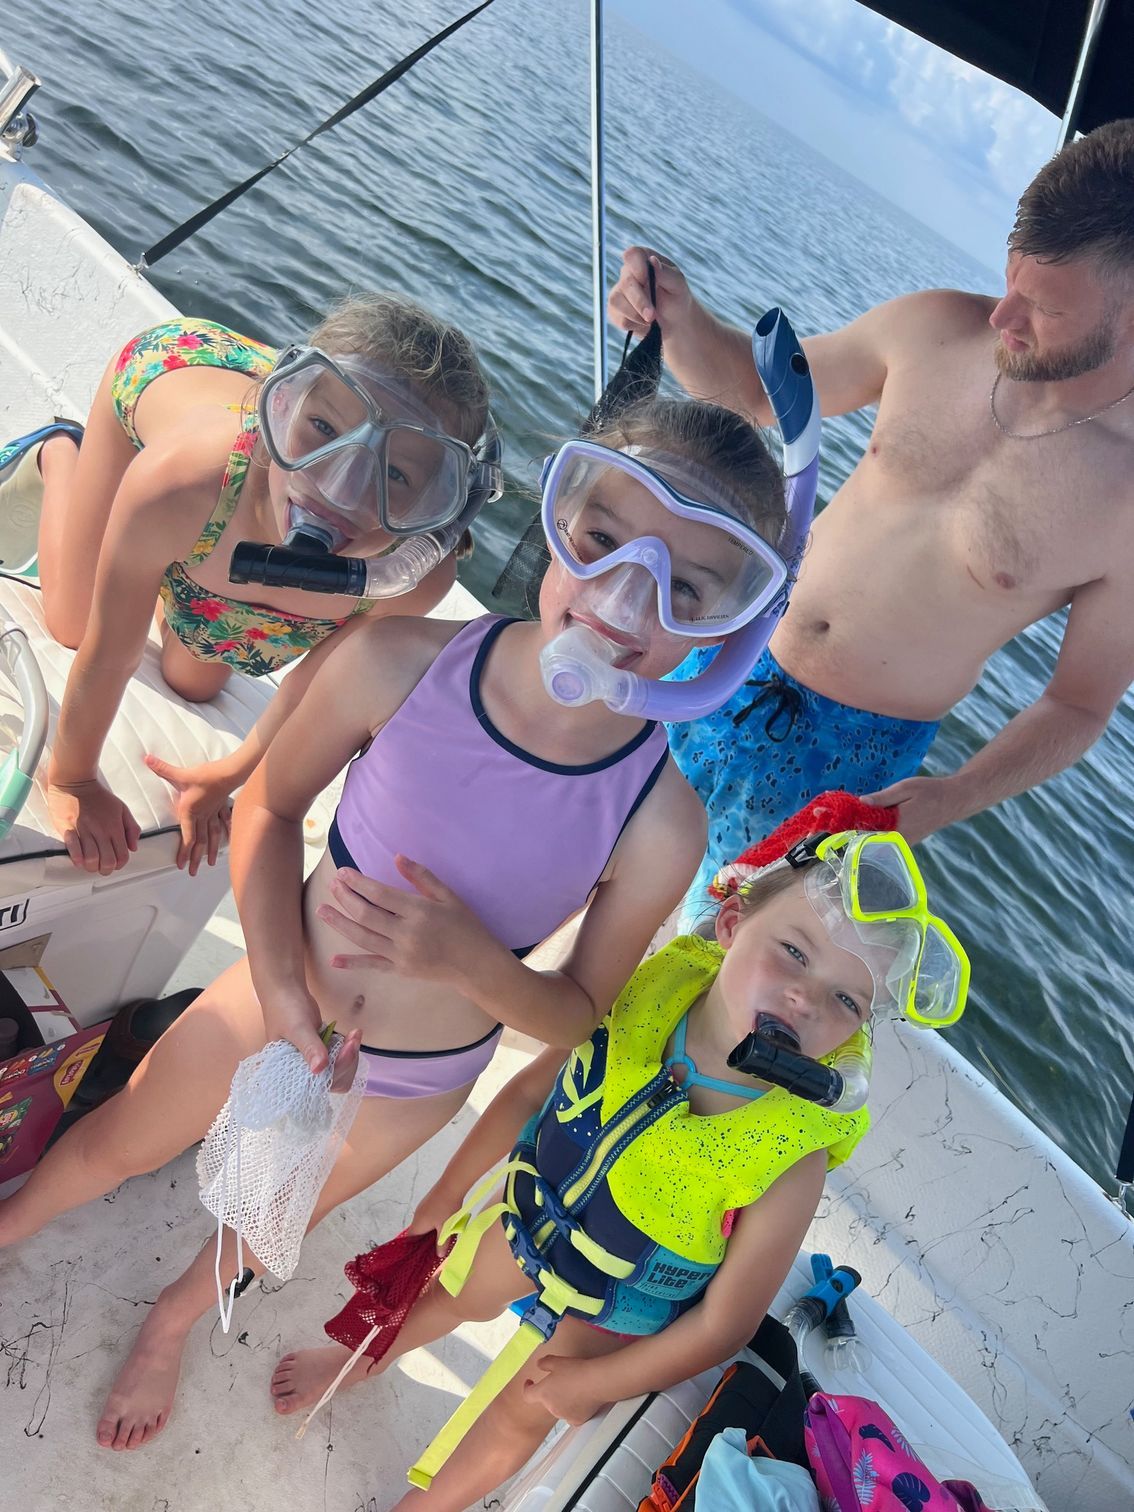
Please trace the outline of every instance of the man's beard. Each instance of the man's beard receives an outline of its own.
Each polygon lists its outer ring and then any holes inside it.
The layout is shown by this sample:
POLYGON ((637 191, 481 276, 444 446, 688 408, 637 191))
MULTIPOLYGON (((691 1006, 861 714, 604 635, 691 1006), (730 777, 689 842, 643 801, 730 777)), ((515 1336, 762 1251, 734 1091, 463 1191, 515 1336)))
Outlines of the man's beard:
POLYGON ((1095 330, 1077 346, 1039 356, 1032 353, 1012 353, 998 340, 995 347, 995 359, 999 372, 1009 379, 1025 382, 1057 382, 1072 379, 1094 371, 1109 362, 1114 355, 1117 345, 1114 319, 1108 314, 1095 330))

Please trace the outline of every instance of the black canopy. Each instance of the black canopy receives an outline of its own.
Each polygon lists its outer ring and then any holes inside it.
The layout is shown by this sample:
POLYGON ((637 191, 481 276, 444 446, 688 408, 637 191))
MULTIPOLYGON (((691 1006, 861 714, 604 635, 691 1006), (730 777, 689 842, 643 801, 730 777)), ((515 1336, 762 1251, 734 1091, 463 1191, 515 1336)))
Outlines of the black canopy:
MULTIPOLYGON (((1061 118, 1067 110, 1092 0, 896 0, 896 4, 862 0, 868 7, 1020 90, 1061 118)), ((1072 131, 1085 132, 1109 120, 1134 116, 1134 0, 1110 0, 1070 125, 1072 131)))

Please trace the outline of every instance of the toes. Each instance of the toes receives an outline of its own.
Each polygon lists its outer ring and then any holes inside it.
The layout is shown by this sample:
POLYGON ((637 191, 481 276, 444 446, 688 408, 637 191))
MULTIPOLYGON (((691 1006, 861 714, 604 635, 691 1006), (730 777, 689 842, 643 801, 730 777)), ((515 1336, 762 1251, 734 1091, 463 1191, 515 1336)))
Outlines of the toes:
POLYGON ((100 1419, 97 1427, 96 1438, 99 1445, 106 1448, 113 1448, 119 1425, 117 1417, 100 1419))

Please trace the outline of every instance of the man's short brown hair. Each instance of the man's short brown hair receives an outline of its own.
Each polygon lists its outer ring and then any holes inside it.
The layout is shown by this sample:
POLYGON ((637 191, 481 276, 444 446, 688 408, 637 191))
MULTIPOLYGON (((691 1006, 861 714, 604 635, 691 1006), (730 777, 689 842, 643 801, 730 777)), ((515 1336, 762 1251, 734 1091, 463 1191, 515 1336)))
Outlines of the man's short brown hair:
POLYGON ((1064 147, 1042 168, 1021 197, 1008 243, 1010 251, 1045 262, 1059 263, 1078 258, 1090 258, 1108 275, 1134 273, 1134 119, 1112 121, 1064 147))

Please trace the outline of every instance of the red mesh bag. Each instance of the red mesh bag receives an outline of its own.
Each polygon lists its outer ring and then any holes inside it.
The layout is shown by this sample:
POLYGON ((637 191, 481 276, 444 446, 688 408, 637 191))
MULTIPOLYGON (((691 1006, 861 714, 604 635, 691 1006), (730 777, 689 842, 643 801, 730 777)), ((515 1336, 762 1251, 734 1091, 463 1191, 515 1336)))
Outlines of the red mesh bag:
POLYGON ((819 795, 782 823, 766 838, 752 846, 719 872, 707 891, 720 902, 737 890, 741 883, 758 870, 782 858, 799 841, 817 833, 837 833, 844 830, 880 831, 895 828, 898 817, 898 807, 877 807, 847 792, 836 790, 819 795))
POLYGON ((391 1240, 357 1257, 345 1266, 345 1276, 357 1290, 343 1309, 324 1325, 326 1334, 333 1340, 355 1351, 374 1328, 378 1329, 363 1351, 371 1360, 380 1361, 398 1335, 412 1307, 433 1280, 452 1246, 452 1239, 440 1255, 437 1250, 437 1231, 422 1233, 404 1231, 391 1240))

